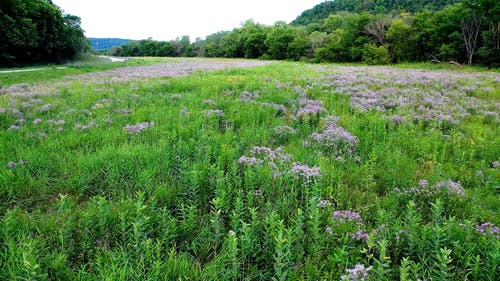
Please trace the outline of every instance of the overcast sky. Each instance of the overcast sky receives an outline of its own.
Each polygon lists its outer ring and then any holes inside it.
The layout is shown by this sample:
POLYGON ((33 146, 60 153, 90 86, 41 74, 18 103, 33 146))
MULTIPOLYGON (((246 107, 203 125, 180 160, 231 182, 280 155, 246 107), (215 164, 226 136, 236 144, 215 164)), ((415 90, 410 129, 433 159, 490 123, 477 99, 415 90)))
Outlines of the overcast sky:
POLYGON ((218 31, 231 30, 249 19, 262 24, 271 25, 278 21, 291 22, 303 11, 325 1, 323 0, 183 0, 179 1, 145 0, 51 0, 66 13, 78 16, 82 19, 82 26, 87 37, 110 37, 132 39, 146 39, 150 37, 156 40, 171 40, 188 34, 193 42, 197 37, 203 38, 218 31))

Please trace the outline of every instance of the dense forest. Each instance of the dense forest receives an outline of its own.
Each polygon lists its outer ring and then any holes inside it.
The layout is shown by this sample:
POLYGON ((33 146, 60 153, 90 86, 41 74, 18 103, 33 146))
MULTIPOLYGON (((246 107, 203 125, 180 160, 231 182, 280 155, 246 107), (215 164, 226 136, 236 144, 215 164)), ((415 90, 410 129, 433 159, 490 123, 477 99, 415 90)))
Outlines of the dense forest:
POLYGON ((80 26, 81 22, 80 18, 76 16, 62 13, 61 9, 55 5, 49 0, 2 0, 0 3, 0 66, 16 66, 29 64, 46 63, 58 63, 72 59, 78 54, 89 50, 90 46, 80 26))
POLYGON ((295 25, 307 25, 307 24, 320 22, 327 18, 330 14, 343 11, 359 13, 368 12, 376 14, 394 12, 400 13, 403 12, 409 12, 413 13, 422 11, 426 9, 432 11, 440 10, 450 4, 454 4, 459 2, 462 0, 421 0, 417 1, 405 0, 337 0, 333 1, 326 1, 317 5, 311 9, 305 11, 290 24, 295 25))
POLYGON ((435 61, 468 64, 477 63, 490 66, 500 66, 500 0, 435 0, 413 1, 383 0, 335 0, 322 3, 303 13, 290 24, 279 22, 272 26, 263 25, 250 20, 231 31, 222 31, 192 42, 186 37, 164 42, 151 40, 133 41, 112 50, 112 54, 126 56, 193 56, 239 58, 254 58, 284 60, 306 60, 316 62, 365 62, 371 64, 379 64, 422 61, 435 61))

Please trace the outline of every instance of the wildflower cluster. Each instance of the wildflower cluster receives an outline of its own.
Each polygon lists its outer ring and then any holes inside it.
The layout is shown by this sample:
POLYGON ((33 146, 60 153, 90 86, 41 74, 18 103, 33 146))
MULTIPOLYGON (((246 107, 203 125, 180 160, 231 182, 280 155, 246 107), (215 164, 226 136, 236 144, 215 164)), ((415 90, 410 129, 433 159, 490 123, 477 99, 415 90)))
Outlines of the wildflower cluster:
POLYGON ((237 162, 241 165, 247 165, 256 167, 257 166, 265 162, 263 161, 265 160, 254 158, 256 157, 248 157, 243 155, 243 156, 240 157, 237 162))
MULTIPOLYGON (((341 71, 333 70, 334 74, 323 78, 322 85, 333 93, 338 93, 349 95, 351 108, 363 111, 375 110, 386 112, 391 112, 396 109, 399 113, 409 117, 409 120, 421 120, 425 121, 436 120, 439 124, 443 123, 458 124, 464 117, 469 116, 472 112, 494 119, 498 118, 498 112, 489 110, 487 103, 474 97, 469 93, 480 91, 493 91, 483 85, 483 81, 496 78, 485 74, 477 74, 473 75, 458 73, 452 73, 448 71, 432 71, 411 69, 405 70, 382 67, 343 67, 341 71), (463 81, 471 81, 472 86, 461 86, 463 81)), ((392 120, 397 123, 406 121, 399 116, 392 120)))
POLYGON ((424 180, 420 180, 418 186, 405 189, 401 188, 395 188, 396 193, 401 195, 420 196, 431 196, 435 195, 444 194, 461 197, 465 196, 465 190, 459 182, 455 182, 450 179, 438 182, 434 186, 429 186, 428 180, 422 179, 424 180))
POLYGON ((311 139, 311 143, 315 145, 325 152, 331 153, 333 157, 344 156, 342 155, 351 154, 355 151, 355 148, 359 141, 358 138, 337 124, 337 117, 328 117, 323 119, 325 122, 325 127, 322 132, 316 133, 311 134, 310 139, 311 139))
MULTIPOLYGON (((336 229, 342 228, 347 230, 349 237, 354 240, 359 241, 364 241, 368 240, 369 234, 362 228, 363 222, 362 218, 359 213, 349 210, 337 210, 333 212, 333 219, 336 224, 336 229)), ((332 234, 333 232, 329 226, 326 231, 332 234)))
POLYGON ((150 127, 154 127, 156 123, 152 122, 142 122, 134 125, 128 125, 128 124, 124 127, 122 128, 126 131, 131 134, 135 134, 140 132, 150 127))
POLYGON ((272 103, 268 103, 264 102, 259 104, 263 107, 268 107, 273 109, 277 111, 277 113, 282 115, 286 113, 287 111, 287 109, 285 105, 281 104, 272 103))
POLYGON ((320 200, 318 203, 318 207, 323 208, 333 205, 332 204, 328 199, 322 199, 324 200, 320 200))
POLYGON ((88 123, 90 124, 85 125, 77 124, 75 125, 75 129, 78 129, 83 131, 92 129, 95 125, 95 123, 93 122, 88 123))
POLYGON ((259 92, 258 91, 252 92, 245 91, 240 94, 240 101, 245 102, 252 102, 256 100, 259 96, 259 92))
POLYGON ((205 110, 205 114, 204 112, 205 117, 209 117, 213 116, 222 117, 224 114, 225 113, 221 110, 217 110, 218 109, 214 110, 205 110))
POLYGON ((318 100, 309 99, 306 94, 302 94, 299 98, 296 99, 297 104, 298 102, 299 107, 298 112, 297 110, 296 116, 299 120, 310 121, 314 119, 315 118, 319 117, 320 113, 322 113, 326 111, 324 107, 323 106, 323 102, 318 100))
POLYGON ((308 185, 312 183, 315 178, 319 178, 321 176, 319 167, 316 166, 310 167, 308 165, 300 163, 301 162, 293 162, 290 171, 291 176, 295 179, 300 180, 302 181, 304 185, 308 185))
POLYGON ((485 236, 491 235, 497 239, 499 238, 500 231, 499 227, 495 226, 493 223, 489 222, 483 222, 485 223, 478 224, 475 226, 475 230, 479 232, 481 234, 485 236))
POLYGON ((256 167, 262 165, 266 164, 272 169, 274 178, 280 177, 286 174, 297 180, 301 181, 303 185, 308 185, 321 176, 319 167, 315 166, 311 167, 305 164, 298 162, 292 162, 292 155, 283 152, 283 147, 279 147, 274 150, 270 148, 262 146, 254 146, 250 152, 251 156, 241 156, 238 160, 238 164, 256 167))
POLYGON ((26 161, 22 160, 17 161, 19 162, 11 161, 9 161, 7 165, 8 165, 9 168, 14 168, 14 167, 26 164, 26 161))
POLYGON ((356 212, 348 210, 338 210, 333 212, 333 217, 334 221, 341 223, 350 223, 352 222, 357 224, 360 225, 363 223, 362 218, 360 214, 356 212))
POLYGON ((341 276, 341 280, 356 281, 363 281, 367 280, 370 270, 371 272, 372 266, 368 267, 366 267, 362 264, 356 264, 354 268, 349 269, 345 269, 347 274, 341 276))
POLYGON ((286 140, 287 139, 291 136, 296 134, 297 133, 295 129, 289 126, 284 125, 282 126, 278 126, 274 128, 274 134, 277 140, 282 141, 286 140))

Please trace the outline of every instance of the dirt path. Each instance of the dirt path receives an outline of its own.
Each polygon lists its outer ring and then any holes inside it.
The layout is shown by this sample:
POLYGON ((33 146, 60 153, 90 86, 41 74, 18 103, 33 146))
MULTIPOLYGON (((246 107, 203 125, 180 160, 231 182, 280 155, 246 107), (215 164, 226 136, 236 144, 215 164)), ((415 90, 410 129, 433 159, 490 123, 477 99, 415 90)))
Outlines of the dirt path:
MULTIPOLYGON (((28 72, 39 71, 49 69, 47 68, 33 68, 31 69, 24 69, 10 70, 6 70, 0 71, 0 74, 7 73, 13 73, 24 72, 28 72)), ((52 69, 63 69, 67 67, 56 67, 54 68, 49 68, 52 69)))

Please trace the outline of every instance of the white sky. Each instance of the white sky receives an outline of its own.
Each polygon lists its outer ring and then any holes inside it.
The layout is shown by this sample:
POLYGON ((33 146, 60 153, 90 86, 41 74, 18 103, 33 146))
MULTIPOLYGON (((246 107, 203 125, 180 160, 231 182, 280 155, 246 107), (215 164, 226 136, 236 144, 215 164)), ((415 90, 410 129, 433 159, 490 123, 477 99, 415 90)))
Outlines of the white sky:
POLYGON ((208 35, 220 31, 231 30, 239 26, 249 18, 261 24, 271 25, 278 21, 291 22, 303 11, 311 8, 325 0, 187 0, 173 1, 151 0, 51 0, 66 13, 78 16, 82 19, 82 26, 87 37, 107 37, 133 39, 146 39, 150 37, 156 40, 171 40, 184 35, 189 35, 192 42, 198 37, 203 39, 208 35))

